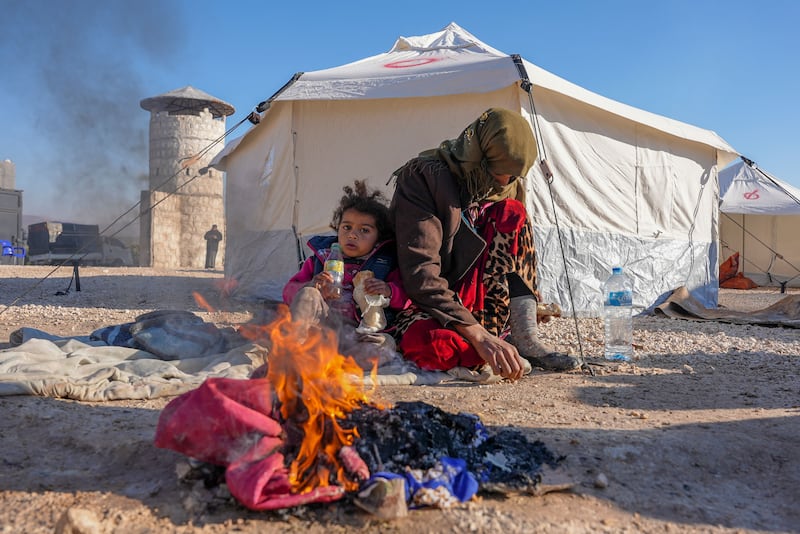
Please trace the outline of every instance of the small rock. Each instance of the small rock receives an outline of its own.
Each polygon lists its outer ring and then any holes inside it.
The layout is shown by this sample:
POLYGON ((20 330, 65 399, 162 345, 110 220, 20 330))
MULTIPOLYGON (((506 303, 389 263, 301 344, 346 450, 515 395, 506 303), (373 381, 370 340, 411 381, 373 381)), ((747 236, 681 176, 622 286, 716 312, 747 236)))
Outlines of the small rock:
POLYGON ((407 516, 408 512, 406 500, 405 480, 401 478, 387 479, 377 477, 374 482, 361 491, 355 501, 356 505, 380 519, 386 520, 399 518, 407 516))
POLYGON ((189 493, 182 499, 181 503, 185 511, 191 514, 202 510, 205 508, 205 504, 200 501, 195 495, 189 493))
POLYGON ((192 466, 187 462, 180 461, 177 462, 175 467, 176 473, 178 480, 184 480, 189 474, 192 470, 192 466))
POLYGON ((608 480, 605 474, 603 473, 599 473, 596 477, 594 481, 594 485, 595 487, 600 489, 604 489, 608 487, 608 480))
POLYGON ((70 508, 64 512, 58 521, 54 530, 55 534, 98 534, 102 531, 100 522, 93 512, 80 508, 70 508))

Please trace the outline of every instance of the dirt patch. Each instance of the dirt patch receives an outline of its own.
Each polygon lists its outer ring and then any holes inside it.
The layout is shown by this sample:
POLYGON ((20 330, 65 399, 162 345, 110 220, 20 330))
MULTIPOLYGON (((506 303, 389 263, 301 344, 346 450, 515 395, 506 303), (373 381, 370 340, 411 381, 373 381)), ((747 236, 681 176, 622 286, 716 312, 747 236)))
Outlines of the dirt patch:
MULTIPOLYGON (((0 397, 0 414, 7 423, 0 435, 0 532, 51 532, 67 510, 75 526, 86 520, 86 532, 263 532, 350 532, 354 531, 415 532, 793 532, 800 523, 796 492, 800 484, 800 380, 798 373, 800 332, 794 330, 683 321, 637 316, 634 323, 639 360, 631 364, 607 364, 599 358, 603 331, 599 319, 579 320, 582 347, 597 375, 538 373, 512 384, 383 387, 378 395, 387 402, 423 401, 453 413, 461 411, 478 414, 485 424, 515 428, 564 457, 563 467, 574 484, 573 491, 539 496, 483 497, 451 510, 414 510, 404 519, 382 524, 349 503, 303 507, 279 512, 257 513, 242 508, 217 489, 179 481, 177 472, 186 465, 186 458, 151 445, 159 412, 170 399, 89 403, 37 397, 0 397)), ((84 335, 99 327, 130 321, 138 315, 156 309, 186 309, 220 325, 239 324, 258 312, 257 307, 224 300, 218 290, 221 272, 81 268, 82 291, 55 296, 66 288, 73 272, 60 270, 41 283, 49 268, 0 267, 0 342, 22 325, 62 335, 84 335), (192 297, 192 291, 202 294, 218 312, 205 312, 192 297)), ((759 309, 783 297, 774 289, 761 289, 750 292, 723 290, 719 301, 730 309, 759 309)), ((579 350, 572 319, 557 319, 543 327, 543 335, 558 346, 579 350)))

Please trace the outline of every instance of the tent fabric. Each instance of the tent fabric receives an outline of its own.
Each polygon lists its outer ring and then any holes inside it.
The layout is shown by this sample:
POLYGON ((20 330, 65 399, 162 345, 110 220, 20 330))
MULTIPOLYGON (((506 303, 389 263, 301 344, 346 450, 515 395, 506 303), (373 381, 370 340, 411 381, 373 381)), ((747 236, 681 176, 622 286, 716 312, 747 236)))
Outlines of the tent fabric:
POLYGON ((725 213, 775 215, 800 215, 800 188, 795 187, 744 161, 740 161, 719 171, 720 193, 721 201, 720 210, 725 213))
POLYGON ((737 251, 740 255, 740 264, 743 274, 761 286, 785 284, 790 287, 800 287, 800 233, 796 232, 800 225, 800 190, 752 164, 742 160, 720 171, 719 175, 720 189, 720 241, 723 255, 727 256, 737 251))
MULTIPOLYGON (((482 42, 477 37, 452 22, 440 32, 416 37, 399 37, 392 48, 387 52, 334 68, 305 73, 286 90, 276 97, 276 101, 303 100, 371 99, 445 96, 462 93, 491 92, 519 82, 519 73, 511 56, 482 42)), ((523 59, 526 71, 535 85, 610 112, 636 122, 682 138, 694 140, 724 151, 735 152, 723 139, 713 132, 626 105, 601 96, 565 80, 523 59)))
POLYGON ((238 281, 239 297, 280 299, 280 289, 307 254, 305 242, 314 235, 329 232, 330 217, 343 186, 361 178, 392 196, 391 172, 407 160, 457 134, 485 109, 495 106, 516 110, 529 120, 555 178, 550 186, 537 164, 526 179, 528 210, 534 224, 541 292, 545 301, 558 303, 567 314, 574 308, 580 315, 598 315, 602 309, 601 287, 614 265, 622 265, 634 277, 637 308, 648 308, 675 288, 686 284, 702 303, 716 306, 718 199, 717 170, 736 158, 736 151, 713 132, 628 106, 583 89, 522 59, 497 51, 454 23, 434 34, 399 38, 388 52, 330 69, 304 73, 268 100, 261 122, 218 154, 211 165, 227 173, 226 191, 227 233, 226 276, 238 281), (519 66, 532 82, 532 99, 522 88, 519 66), (568 265, 563 263, 560 247, 563 241, 568 265))
POLYGON ((800 295, 789 295, 775 303, 763 309, 748 311, 729 310, 724 308, 707 308, 692 297, 686 287, 679 287, 674 290, 664 302, 654 308, 654 314, 677 319, 683 319, 703 321, 712 321, 746 325, 778 326, 788 328, 800 328, 800 295))

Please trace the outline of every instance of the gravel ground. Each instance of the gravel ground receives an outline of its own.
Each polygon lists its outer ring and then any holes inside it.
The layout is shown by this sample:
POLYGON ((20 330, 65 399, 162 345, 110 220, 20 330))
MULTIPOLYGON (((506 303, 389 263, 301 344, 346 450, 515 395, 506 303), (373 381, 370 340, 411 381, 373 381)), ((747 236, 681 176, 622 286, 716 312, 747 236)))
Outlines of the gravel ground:
MULTIPOLYGON (((384 401, 422 400, 450 411, 476 412, 488 425, 513 426, 565 457, 563 468, 573 490, 538 496, 484 497, 454 509, 412 511, 407 518, 382 524, 347 504, 305 507, 277 513, 254 513, 200 486, 179 482, 176 471, 186 458, 151 446, 159 411, 170 399, 89 403, 34 397, 0 397, 0 414, 8 423, 0 435, 0 532, 52 532, 61 518, 80 532, 406 532, 800 532, 797 499, 800 481, 800 380, 798 376, 800 332, 792 329, 677 320, 648 316, 633 319, 637 360, 626 365, 602 361, 602 322, 598 319, 579 319, 580 346, 572 319, 555 319, 541 327, 543 338, 563 349, 582 350, 596 374, 538 372, 517 382, 488 386, 460 385, 385 387, 378 393, 384 401)), ((236 325, 250 319, 254 307, 224 299, 219 290, 223 273, 210 271, 81 268, 81 291, 65 291, 72 277, 72 269, 0 266, 0 342, 23 325, 62 335, 84 335, 99 327, 130 321, 142 313, 158 309, 186 309, 222 326, 236 325), (203 310, 192 293, 204 296, 214 311, 203 310)), ((772 287, 745 291, 721 290, 720 306, 743 311, 762 309, 785 296, 772 287)))

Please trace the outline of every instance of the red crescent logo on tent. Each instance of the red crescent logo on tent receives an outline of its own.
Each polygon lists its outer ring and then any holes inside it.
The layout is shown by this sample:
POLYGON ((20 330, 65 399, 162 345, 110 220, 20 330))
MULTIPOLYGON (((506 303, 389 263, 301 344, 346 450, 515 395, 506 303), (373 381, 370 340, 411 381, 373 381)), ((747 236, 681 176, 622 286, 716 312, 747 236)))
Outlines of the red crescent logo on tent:
POLYGON ((385 64, 384 67, 389 68, 406 68, 419 66, 435 62, 440 60, 440 58, 419 58, 417 59, 413 59, 396 61, 385 64))
POLYGON ((760 198, 758 191, 758 189, 752 190, 754 191, 744 193, 744 198, 748 200, 756 200, 760 198))

